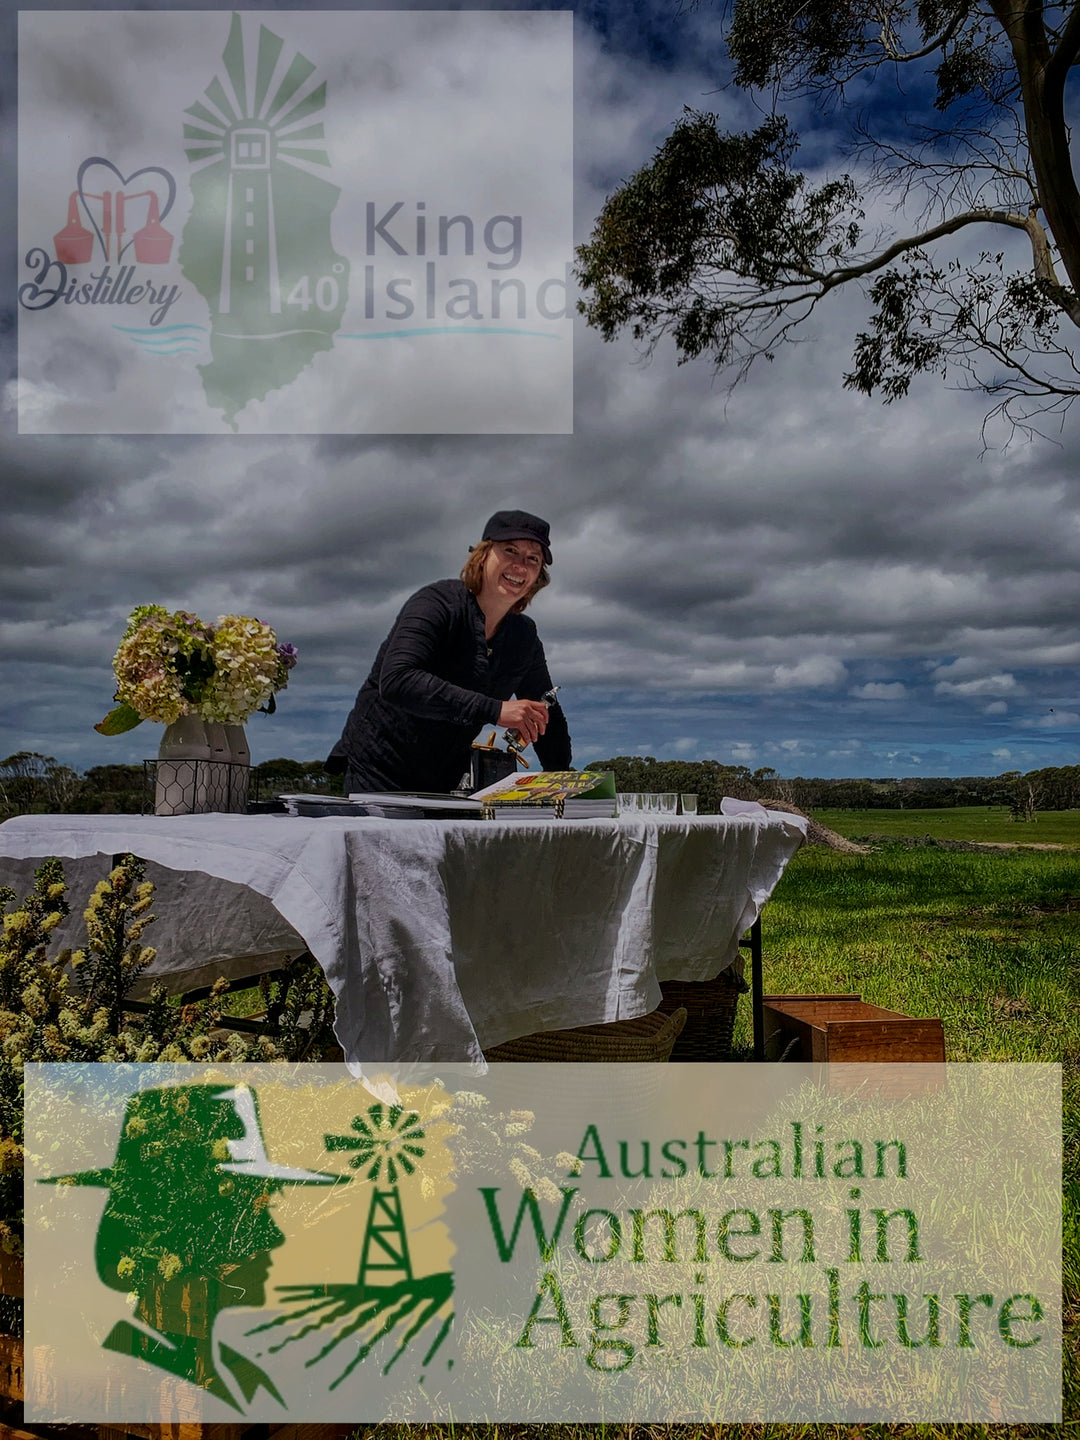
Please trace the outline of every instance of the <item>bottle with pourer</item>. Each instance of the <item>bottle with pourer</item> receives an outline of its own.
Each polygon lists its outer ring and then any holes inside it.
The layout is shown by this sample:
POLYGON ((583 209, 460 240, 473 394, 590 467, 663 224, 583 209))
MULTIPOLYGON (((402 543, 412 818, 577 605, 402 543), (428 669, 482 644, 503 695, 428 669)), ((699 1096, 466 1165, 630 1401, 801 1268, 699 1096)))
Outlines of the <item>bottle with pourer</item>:
MULTIPOLYGON (((511 752, 521 759, 527 747, 519 731, 512 728, 505 730, 502 738, 511 752)), ((562 687, 555 685, 541 695, 540 702, 548 706, 555 703, 557 693, 562 687)))

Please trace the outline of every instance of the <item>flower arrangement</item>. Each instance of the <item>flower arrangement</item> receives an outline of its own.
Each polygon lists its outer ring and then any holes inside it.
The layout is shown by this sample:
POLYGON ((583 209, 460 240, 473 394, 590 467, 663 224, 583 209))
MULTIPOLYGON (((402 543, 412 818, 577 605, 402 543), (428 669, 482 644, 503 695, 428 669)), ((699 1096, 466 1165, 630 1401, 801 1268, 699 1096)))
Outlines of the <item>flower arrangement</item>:
POLYGON ((161 605, 145 605, 133 610, 112 663, 117 682, 116 706, 94 729, 108 735, 124 733, 147 719, 168 725, 187 715, 222 724, 242 724, 257 710, 274 713, 276 693, 287 686, 289 671, 297 664, 297 650, 292 644, 279 643, 272 628, 255 618, 233 615, 220 616, 212 627, 186 611, 169 612, 161 605))

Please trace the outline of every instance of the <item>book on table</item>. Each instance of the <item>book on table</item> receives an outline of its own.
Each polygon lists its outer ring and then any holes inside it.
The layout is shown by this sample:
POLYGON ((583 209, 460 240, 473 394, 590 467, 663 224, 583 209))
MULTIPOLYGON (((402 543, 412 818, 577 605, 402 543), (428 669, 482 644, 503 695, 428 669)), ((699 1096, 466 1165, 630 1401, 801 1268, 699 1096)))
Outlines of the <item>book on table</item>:
POLYGON ((587 769, 582 771, 548 771, 508 776, 474 793, 473 798, 494 809, 499 814, 512 814, 535 818, 559 810, 565 818, 613 818, 617 813, 614 773, 587 769))
POLYGON ((440 818, 478 816, 493 809, 498 815, 532 819, 551 818, 560 808, 564 818, 612 818, 616 813, 614 778, 610 772, 587 771, 537 772, 505 778, 468 796, 430 792, 352 792, 348 797, 290 794, 277 796, 291 815, 314 817, 327 815, 374 816, 381 818, 440 818))

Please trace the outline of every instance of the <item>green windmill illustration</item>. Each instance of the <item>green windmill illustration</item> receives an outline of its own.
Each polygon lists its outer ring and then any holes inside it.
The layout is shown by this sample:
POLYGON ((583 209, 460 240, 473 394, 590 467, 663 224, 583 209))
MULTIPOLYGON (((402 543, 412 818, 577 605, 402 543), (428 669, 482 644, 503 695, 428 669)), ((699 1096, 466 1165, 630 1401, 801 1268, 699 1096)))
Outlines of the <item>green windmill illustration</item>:
POLYGON ((348 1284, 280 1286, 283 1297, 301 1308, 250 1332, 256 1334, 288 1325, 293 1333, 270 1347, 271 1353, 326 1327, 337 1326, 335 1333, 306 1364, 313 1367, 346 1341, 357 1340, 357 1351, 328 1388, 338 1387, 386 1336, 402 1325, 399 1343, 382 1370, 388 1372, 427 1323, 442 1314, 441 1324, 422 1360, 427 1366, 447 1335, 452 1323, 453 1273, 447 1271, 416 1277, 413 1271, 399 1181, 414 1175, 425 1152, 425 1134, 418 1113, 378 1102, 351 1121, 351 1134, 324 1136, 327 1151, 356 1151, 348 1164, 373 1183, 356 1281, 348 1284))
POLYGON ((326 109, 326 83, 315 83, 316 66, 299 52, 287 53, 284 39, 260 24, 257 46, 247 46, 240 14, 234 14, 222 56, 222 71, 209 82, 202 98, 189 107, 183 130, 186 155, 191 164, 192 207, 178 256, 184 274, 205 298, 211 314, 211 361, 200 368, 207 400, 237 429, 235 416, 248 402, 292 382, 321 350, 330 350, 347 302, 349 266, 332 247, 331 218, 341 190, 324 177, 330 163, 320 114, 326 109))
POLYGON ((360 1171, 377 1184, 372 1196, 362 1247, 357 1283, 364 1289, 387 1286, 413 1279, 412 1268, 397 1181, 399 1174, 411 1175, 425 1152, 418 1142, 425 1139, 419 1116, 414 1112, 404 1112, 400 1106, 384 1107, 381 1103, 371 1106, 366 1116, 356 1116, 351 1124, 356 1136, 326 1135, 325 1142, 328 1151, 357 1150, 349 1168, 360 1171), (377 1183, 382 1177, 390 1182, 390 1189, 379 1189, 377 1183))

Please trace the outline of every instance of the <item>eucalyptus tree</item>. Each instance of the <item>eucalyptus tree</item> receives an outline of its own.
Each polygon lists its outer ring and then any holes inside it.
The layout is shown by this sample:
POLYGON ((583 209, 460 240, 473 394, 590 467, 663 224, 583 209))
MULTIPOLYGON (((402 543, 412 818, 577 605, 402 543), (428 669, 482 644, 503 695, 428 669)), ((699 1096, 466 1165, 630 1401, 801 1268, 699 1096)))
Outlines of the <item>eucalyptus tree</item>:
POLYGON ((844 386, 891 401, 906 394, 914 377, 927 371, 995 398, 990 413, 1024 425, 1040 414, 1065 411, 1080 392, 1080 197, 1073 171, 1069 114, 1073 75, 1080 59, 1080 3, 1042 4, 1032 0, 733 0, 723 15, 731 82, 763 110, 761 123, 741 133, 724 132, 714 115, 687 110, 649 163, 611 194, 578 258, 582 313, 608 340, 627 329, 649 348, 669 336, 681 362, 705 356, 737 383, 753 364, 806 333, 803 327, 832 293, 860 288, 868 301, 867 327, 856 334, 844 386), (843 173, 801 169, 797 114, 842 132, 843 173))

